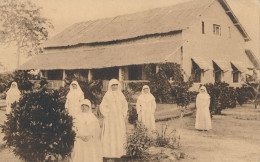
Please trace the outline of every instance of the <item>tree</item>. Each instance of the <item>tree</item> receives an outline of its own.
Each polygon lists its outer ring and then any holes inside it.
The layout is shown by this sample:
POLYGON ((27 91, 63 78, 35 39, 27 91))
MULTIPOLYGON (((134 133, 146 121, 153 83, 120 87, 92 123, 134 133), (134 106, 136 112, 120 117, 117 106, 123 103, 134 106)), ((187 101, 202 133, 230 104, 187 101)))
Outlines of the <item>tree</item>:
POLYGON ((54 27, 49 20, 41 16, 41 8, 40 8, 34 4, 29 0, 24 1, 14 0, 1 0, 0 3, 0 43, 7 44, 15 43, 17 50, 17 58, 18 56, 17 66, 19 66, 20 54, 24 54, 31 55, 41 53, 42 51, 40 44, 48 38, 48 30, 54 27))
POLYGON ((47 92, 47 81, 43 79, 37 88, 28 91, 24 93, 18 103, 13 104, 12 107, 13 108, 12 113, 7 115, 7 119, 1 127, 4 134, 4 138, 3 139, 8 147, 12 148, 13 153, 18 156, 25 161, 50 161, 49 157, 55 161, 62 161, 70 155, 72 151, 76 134, 72 128, 73 124, 72 117, 65 111, 64 102, 62 102, 60 94, 56 91, 47 92))

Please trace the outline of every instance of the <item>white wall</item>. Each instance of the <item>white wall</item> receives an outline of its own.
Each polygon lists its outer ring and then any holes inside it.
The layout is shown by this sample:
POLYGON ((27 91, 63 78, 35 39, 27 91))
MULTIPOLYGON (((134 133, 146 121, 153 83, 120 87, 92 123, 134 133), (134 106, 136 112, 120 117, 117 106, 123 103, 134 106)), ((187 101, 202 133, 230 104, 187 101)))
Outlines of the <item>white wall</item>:
MULTIPOLYGON (((216 0, 206 11, 199 16, 197 21, 186 30, 183 31, 183 39, 190 41, 184 45, 184 69, 189 76, 191 72, 191 58, 196 57, 202 57, 213 66, 212 61, 213 59, 227 61, 231 69, 230 61, 240 61, 246 64, 251 64, 248 59, 245 53, 245 44, 244 40, 242 36, 232 22, 220 4, 216 0), (217 24, 221 26, 221 36, 215 35, 213 33, 213 24, 217 24), (202 34, 202 20, 205 24, 205 34, 202 34), (229 36, 229 27, 231 27, 231 39, 229 36)), ((213 70, 209 70, 204 73, 204 77, 202 77, 202 83, 214 82, 213 70)), ((233 82, 232 74, 230 70, 229 72, 224 73, 224 77, 222 77, 222 81, 229 83, 233 82)))

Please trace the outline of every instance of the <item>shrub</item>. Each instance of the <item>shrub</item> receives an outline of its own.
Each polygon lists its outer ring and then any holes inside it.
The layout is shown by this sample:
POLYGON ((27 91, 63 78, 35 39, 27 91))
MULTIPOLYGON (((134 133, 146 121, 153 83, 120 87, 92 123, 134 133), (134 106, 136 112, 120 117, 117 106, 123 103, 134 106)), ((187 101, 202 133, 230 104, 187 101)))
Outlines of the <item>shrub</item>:
POLYGON ((182 81, 174 85, 173 86, 172 91, 173 89, 173 95, 175 99, 176 104, 181 107, 186 107, 191 103, 192 99, 192 94, 189 90, 189 89, 192 85, 192 82, 190 81, 186 82, 182 81))
POLYGON ((130 124, 135 124, 138 118, 138 116, 135 106, 131 106, 130 104, 130 107, 128 111, 129 116, 128 121, 130 124))
POLYGON ((198 94, 198 92, 196 91, 190 91, 190 96, 191 102, 196 102, 196 98, 198 94))
POLYGON ((130 90, 123 90, 122 92, 124 95, 128 103, 136 103, 136 101, 134 97, 134 92, 130 90))
POLYGON ((161 133, 157 132, 156 133, 156 137, 154 142, 155 146, 159 147, 163 147, 167 148, 176 149, 180 147, 180 136, 177 136, 176 134, 176 130, 172 130, 169 134, 168 131, 168 127, 167 123, 164 125, 162 125, 162 129, 161 133))
POLYGON ((100 104, 104 95, 104 93, 102 93, 103 84, 102 80, 96 80, 90 81, 90 82, 83 78, 81 78, 72 71, 71 72, 67 72, 67 77, 66 75, 65 81, 66 85, 65 86, 67 90, 68 91, 69 91, 69 87, 72 81, 76 80, 79 84, 81 88, 84 93, 84 97, 90 100, 92 104, 93 104, 96 106, 100 104))
POLYGON ((87 81, 79 81, 79 85, 80 85, 82 90, 84 93, 84 97, 90 100, 92 104, 96 105, 95 106, 100 104, 104 95, 104 93, 102 93, 102 86, 103 88, 102 80, 94 80, 89 82, 87 81))
POLYGON ((33 83, 30 82, 29 77, 28 71, 15 71, 13 75, 14 75, 13 79, 16 83, 17 82, 19 90, 24 91, 28 91, 32 90, 33 86, 33 83))
POLYGON ((245 85, 242 85, 242 87, 237 87, 236 90, 237 96, 237 100, 240 105, 242 105, 246 102, 253 99, 254 93, 253 89, 249 86, 245 85))
POLYGON ((137 121, 136 123, 136 127, 134 128, 133 132, 132 132, 128 135, 126 148, 127 152, 127 156, 128 155, 132 157, 141 157, 145 154, 145 150, 147 150, 150 146, 152 141, 148 134, 148 131, 141 122, 137 121))
POLYGON ((149 83, 139 82, 135 82, 137 83, 130 82, 128 85, 130 89, 134 92, 138 92, 142 91, 142 87, 145 85, 148 85, 149 87, 149 83))
POLYGON ((173 102, 173 99, 171 95, 171 86, 168 80, 168 78, 163 70, 160 70, 158 73, 153 76, 150 80, 150 86, 151 92, 154 96, 156 100, 156 102, 163 103, 169 103, 173 102))
POLYGON ((71 153, 74 143, 75 133, 72 129, 72 117, 65 112, 64 103, 59 100, 60 96, 59 97, 58 91, 47 92, 46 86, 42 84, 44 82, 41 82, 41 86, 38 88, 24 93, 18 104, 13 104, 13 110, 11 114, 7 115, 7 121, 1 127, 4 134, 3 140, 6 141, 7 146, 12 147, 14 154, 19 156, 22 159, 26 161, 46 161, 47 157, 52 157, 56 160, 63 158, 63 159, 71 153))
POLYGON ((208 93, 210 96, 211 97, 210 108, 211 115, 216 114, 221 114, 221 111, 229 107, 235 107, 236 105, 236 92, 233 87, 229 87, 229 84, 228 84, 224 82, 218 82, 213 84, 211 83, 205 84, 205 86, 207 89, 208 93))
MULTIPOLYGON (((10 86, 12 81, 13 81, 13 75, 10 73, 6 73, 8 74, 0 74, 0 93, 4 93, 5 94, 6 90, 7 91, 10 86)), ((3 97, 4 99, 5 97, 5 95, 3 97)))
POLYGON ((147 75, 150 82, 149 84, 150 86, 151 92, 154 96, 155 97, 157 102, 162 103, 175 103, 177 102, 182 104, 183 105, 188 105, 186 104, 190 102, 190 94, 188 91, 189 87, 193 86, 192 85, 192 81, 190 80, 187 82, 184 81, 184 79, 182 71, 180 65, 175 63, 167 63, 163 64, 160 64, 159 72, 157 73, 153 73, 152 70, 152 65, 145 65, 145 71, 147 75), (184 100, 182 96, 186 96, 184 100), (172 80, 172 83, 169 82, 169 80, 172 80), (178 94, 175 93, 178 92, 178 94))
POLYGON ((227 93, 228 91, 227 95, 228 93, 228 100, 227 107, 231 108, 235 108, 236 106, 237 97, 237 93, 235 89, 233 88, 235 87, 228 87, 227 93))

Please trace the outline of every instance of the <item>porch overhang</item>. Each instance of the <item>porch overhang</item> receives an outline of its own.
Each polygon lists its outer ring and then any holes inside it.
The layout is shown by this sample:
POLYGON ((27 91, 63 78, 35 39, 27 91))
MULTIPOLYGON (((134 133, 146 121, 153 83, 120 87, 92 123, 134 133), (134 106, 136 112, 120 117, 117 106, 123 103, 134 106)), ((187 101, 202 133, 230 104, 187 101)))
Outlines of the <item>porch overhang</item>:
POLYGON ((213 61, 223 72, 232 71, 231 66, 231 64, 226 61, 222 60, 213 60, 213 61))
POLYGON ((248 70, 244 63, 243 62, 235 61, 231 61, 231 62, 239 71, 243 73, 247 71, 248 71, 248 70))
POLYGON ((210 65, 210 63, 206 61, 202 58, 198 57, 192 57, 194 58, 190 58, 201 68, 199 69, 203 69, 205 71, 209 70, 213 70, 213 67, 214 66, 210 65))
POLYGON ((68 70, 73 69, 95 69, 113 67, 117 67, 131 65, 135 65, 155 63, 162 63, 171 62, 182 63, 177 58, 175 54, 182 46, 186 42, 182 41, 170 41, 159 40, 152 42, 143 42, 137 43, 133 42, 128 44, 124 44, 92 47, 66 49, 53 50, 36 56, 24 64, 20 66, 17 70, 27 70, 38 69, 43 70, 66 69, 68 70))

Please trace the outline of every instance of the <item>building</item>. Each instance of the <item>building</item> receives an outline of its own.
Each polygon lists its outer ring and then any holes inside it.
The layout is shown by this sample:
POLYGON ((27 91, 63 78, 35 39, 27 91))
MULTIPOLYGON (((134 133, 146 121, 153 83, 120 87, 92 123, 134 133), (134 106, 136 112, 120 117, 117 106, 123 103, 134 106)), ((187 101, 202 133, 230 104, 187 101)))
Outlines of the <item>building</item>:
POLYGON ((251 39, 225 0, 195 0, 168 7, 154 9, 142 12, 97 20, 77 23, 55 36, 46 43, 44 53, 37 56, 19 67, 19 70, 23 70, 40 69, 45 77, 52 81, 53 87, 58 87, 63 84, 63 80, 68 72, 72 71, 79 76, 79 78, 87 80, 98 79, 108 80, 112 78, 116 78, 123 82, 123 88, 127 87, 127 83, 132 82, 146 82, 147 80, 144 70, 144 64, 154 64, 154 72, 158 71, 160 64, 168 62, 172 62, 180 64, 184 71, 185 79, 192 75, 195 81, 194 88, 198 88, 199 84, 220 81, 224 81, 235 87, 242 84, 248 69, 254 68, 251 59, 257 60, 252 52, 249 58, 245 48, 245 42, 251 39))

